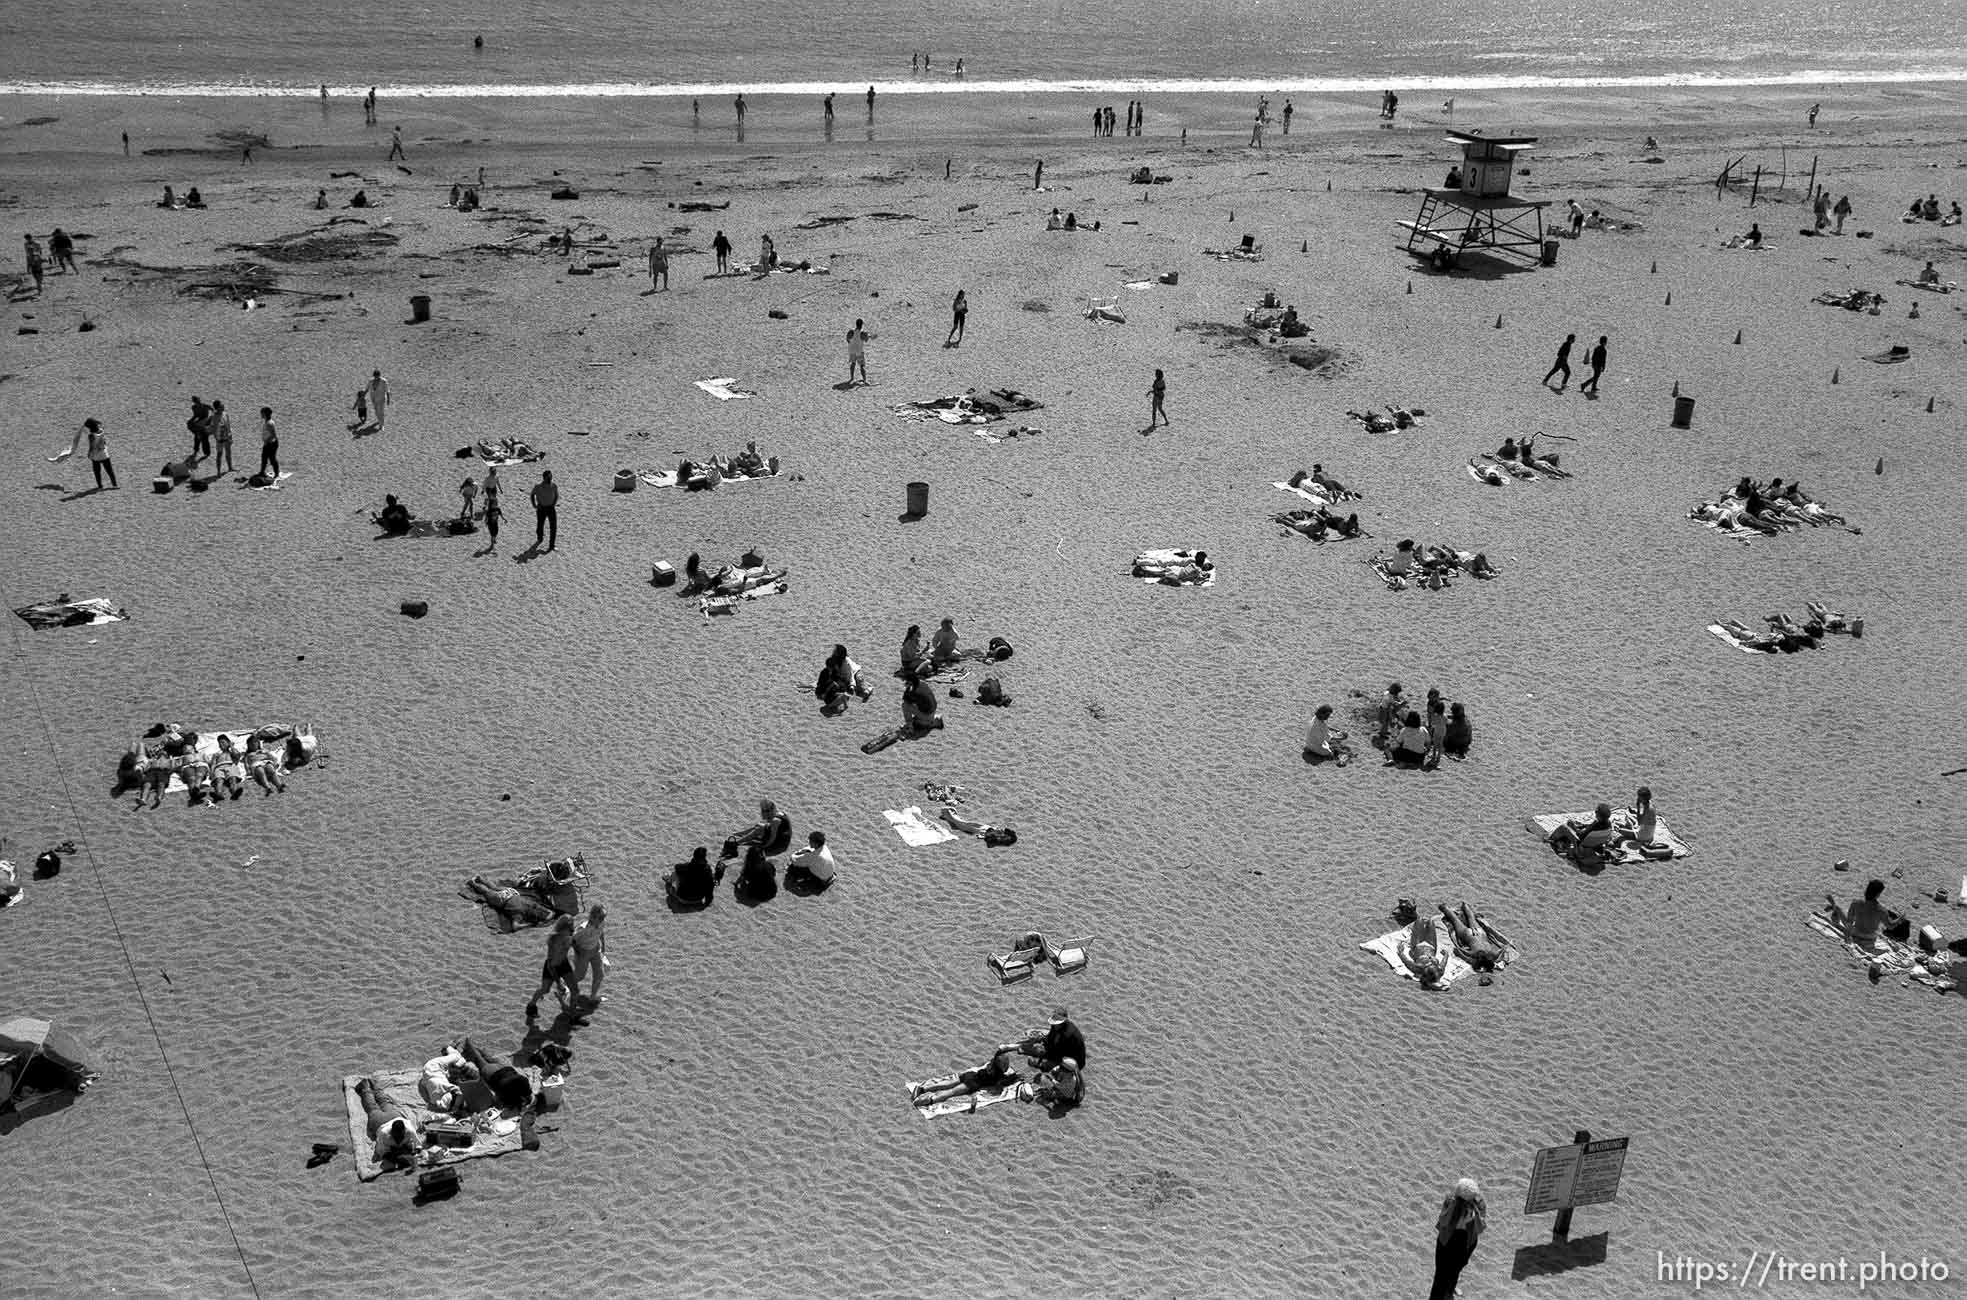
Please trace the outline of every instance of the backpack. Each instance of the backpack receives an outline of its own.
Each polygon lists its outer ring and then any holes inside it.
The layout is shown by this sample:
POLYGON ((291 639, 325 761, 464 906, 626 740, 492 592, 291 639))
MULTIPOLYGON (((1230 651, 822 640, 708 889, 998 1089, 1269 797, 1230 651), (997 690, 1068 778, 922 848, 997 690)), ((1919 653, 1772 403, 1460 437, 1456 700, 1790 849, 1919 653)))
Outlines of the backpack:
POLYGON ((996 706, 1007 706, 1011 701, 999 678, 995 676, 985 678, 978 688, 977 703, 996 706))
POLYGON ((1013 656, 1013 648, 1007 640, 1000 636, 994 636, 988 643, 988 658, 993 662, 1007 659, 1013 656))

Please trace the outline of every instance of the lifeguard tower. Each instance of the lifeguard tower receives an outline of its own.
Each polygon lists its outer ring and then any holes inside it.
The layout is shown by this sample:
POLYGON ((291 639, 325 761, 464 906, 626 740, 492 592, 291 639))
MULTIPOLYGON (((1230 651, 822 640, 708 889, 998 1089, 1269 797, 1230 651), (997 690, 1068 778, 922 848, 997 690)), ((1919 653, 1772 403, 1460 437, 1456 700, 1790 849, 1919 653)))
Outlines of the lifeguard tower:
POLYGON ((1519 157, 1535 144, 1536 137, 1487 138, 1479 133, 1448 131, 1445 138, 1463 148, 1463 158, 1444 188, 1427 188, 1416 219, 1397 223, 1408 231, 1406 250, 1429 260, 1438 271, 1449 271, 1466 249, 1479 248, 1536 262, 1546 257, 1542 211, 1549 203, 1510 195, 1510 182, 1519 157))

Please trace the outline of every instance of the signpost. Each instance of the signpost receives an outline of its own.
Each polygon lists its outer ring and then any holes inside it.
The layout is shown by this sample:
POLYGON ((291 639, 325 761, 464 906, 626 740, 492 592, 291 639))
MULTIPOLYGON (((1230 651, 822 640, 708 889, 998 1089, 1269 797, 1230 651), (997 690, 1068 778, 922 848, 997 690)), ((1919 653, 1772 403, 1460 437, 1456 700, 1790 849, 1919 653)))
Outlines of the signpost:
POLYGON ((1593 1140, 1589 1132, 1580 1130, 1571 1145, 1546 1148, 1537 1153, 1526 1192, 1525 1216, 1555 1211, 1557 1216, 1553 1226, 1553 1242, 1568 1239, 1573 1207, 1615 1201, 1629 1141, 1627 1137, 1593 1140))

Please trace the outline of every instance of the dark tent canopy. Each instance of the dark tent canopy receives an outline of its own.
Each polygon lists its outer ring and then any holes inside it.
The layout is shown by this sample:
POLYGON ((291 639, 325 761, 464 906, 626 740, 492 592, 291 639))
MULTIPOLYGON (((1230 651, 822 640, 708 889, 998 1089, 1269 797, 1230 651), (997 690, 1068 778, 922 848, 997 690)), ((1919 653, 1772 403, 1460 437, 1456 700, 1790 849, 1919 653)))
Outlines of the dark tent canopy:
POLYGON ((15 1109, 25 1112, 48 1094, 80 1093, 98 1078, 95 1055, 71 1034, 46 1020, 32 1017, 16 1017, 0 1022, 0 1110, 15 1109))

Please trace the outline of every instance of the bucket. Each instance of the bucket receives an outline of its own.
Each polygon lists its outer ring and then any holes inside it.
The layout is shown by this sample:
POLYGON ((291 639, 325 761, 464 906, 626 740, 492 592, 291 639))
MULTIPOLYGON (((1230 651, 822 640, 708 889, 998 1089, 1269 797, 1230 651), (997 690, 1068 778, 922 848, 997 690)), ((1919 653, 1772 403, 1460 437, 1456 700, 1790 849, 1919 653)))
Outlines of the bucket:
POLYGON ((914 481, 906 484, 906 515, 911 518, 919 518, 928 514, 928 500, 929 486, 926 482, 914 481))
POLYGON ((431 300, 429 296, 423 295, 417 295, 410 298, 413 323, 423 323, 430 321, 430 310, 431 300))
POLYGON ((1690 397, 1681 396, 1675 399, 1674 410, 1671 422, 1673 428, 1690 429, 1696 401, 1690 397))
POLYGON ((559 1108, 563 1101, 564 1080, 563 1076, 553 1075, 542 1079, 538 1095, 538 1107, 543 1110, 551 1110, 559 1108))
POLYGON ((614 478, 613 491, 620 493, 632 492, 636 489, 637 477, 633 470, 623 469, 618 471, 614 478))
POLYGON ((1557 262, 1559 245, 1556 238, 1547 238, 1543 241, 1541 262, 1544 267, 1554 267, 1557 262))

